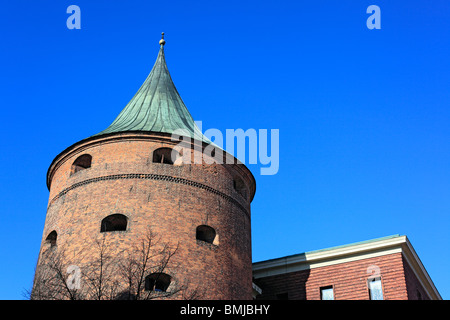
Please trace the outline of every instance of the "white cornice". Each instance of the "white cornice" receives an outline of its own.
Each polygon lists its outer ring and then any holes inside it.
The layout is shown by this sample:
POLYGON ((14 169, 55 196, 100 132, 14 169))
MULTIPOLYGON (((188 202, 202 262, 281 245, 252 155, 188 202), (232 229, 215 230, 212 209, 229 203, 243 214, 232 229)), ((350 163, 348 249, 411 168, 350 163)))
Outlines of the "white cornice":
POLYGON ((403 246, 403 256, 413 271, 417 279, 427 293, 430 299, 437 300, 442 300, 442 298, 429 275, 411 244, 407 238, 403 246))

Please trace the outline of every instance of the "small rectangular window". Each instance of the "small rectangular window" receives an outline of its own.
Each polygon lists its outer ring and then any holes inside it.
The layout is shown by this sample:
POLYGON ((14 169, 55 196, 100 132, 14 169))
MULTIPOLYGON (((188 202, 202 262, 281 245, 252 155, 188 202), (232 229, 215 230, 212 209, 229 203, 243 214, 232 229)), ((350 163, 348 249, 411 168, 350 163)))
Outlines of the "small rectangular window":
POLYGON ((327 286, 326 287, 322 287, 320 288, 321 300, 334 300, 333 286, 327 286))
POLYGON ((378 278, 373 278, 368 280, 368 284, 370 300, 383 300, 382 286, 381 282, 381 278, 377 277, 378 278))

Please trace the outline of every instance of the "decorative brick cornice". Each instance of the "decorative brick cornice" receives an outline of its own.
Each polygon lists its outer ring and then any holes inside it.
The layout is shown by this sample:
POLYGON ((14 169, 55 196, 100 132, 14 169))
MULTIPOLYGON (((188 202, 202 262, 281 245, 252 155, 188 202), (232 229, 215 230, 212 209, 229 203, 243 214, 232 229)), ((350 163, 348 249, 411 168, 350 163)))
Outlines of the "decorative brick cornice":
MULTIPOLYGON (((52 162, 48 169, 46 181, 48 189, 50 190, 51 182, 54 174, 58 168, 75 154, 79 154, 86 151, 95 146, 126 141, 145 141, 172 144, 174 146, 181 142, 172 140, 172 139, 170 134, 150 132, 140 131, 131 131, 129 132, 111 133, 90 137, 75 143, 57 155, 52 162)), ((254 176, 248 168, 237 159, 231 164, 227 164, 227 157, 231 156, 224 150, 223 164, 227 167, 231 167, 249 182, 250 200, 251 202, 253 200, 256 190, 256 182, 254 176)), ((207 144, 193 139, 191 143, 186 146, 195 149, 195 144, 200 144, 200 149, 209 145, 207 144)))
POLYGON ((217 195, 230 202, 234 204, 242 210, 247 216, 250 220, 250 214, 248 210, 240 203, 235 199, 230 196, 207 185, 190 180, 182 178, 169 176, 165 175, 155 174, 118 174, 112 175, 98 177, 85 180, 74 184, 69 187, 64 189, 51 199, 48 205, 48 208, 58 199, 66 194, 70 191, 74 189, 88 184, 97 182, 102 181, 114 180, 127 179, 145 179, 165 181, 182 184, 202 189, 217 195))

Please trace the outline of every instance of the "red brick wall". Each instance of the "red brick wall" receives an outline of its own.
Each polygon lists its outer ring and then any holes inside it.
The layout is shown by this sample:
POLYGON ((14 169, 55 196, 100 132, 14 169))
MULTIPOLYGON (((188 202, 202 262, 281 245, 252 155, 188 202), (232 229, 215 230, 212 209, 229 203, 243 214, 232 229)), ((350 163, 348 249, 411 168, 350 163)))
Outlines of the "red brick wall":
POLYGON ((256 279, 255 282, 261 288, 263 292, 257 299, 276 299, 278 294, 288 293, 289 299, 320 300, 320 287, 333 286, 335 300, 369 300, 369 293, 367 283, 367 279, 372 273, 368 272, 368 268, 372 266, 378 267, 380 272, 383 290, 383 296, 385 300, 404 300, 408 299, 403 262, 401 252, 387 255, 339 264, 272 276, 256 279))
MULTIPOLYGON (((250 215, 250 199, 245 199, 233 189, 233 175, 245 173, 247 169, 229 165, 186 165, 176 166, 152 162, 152 152, 157 148, 174 146, 170 141, 138 138, 125 135, 120 139, 100 139, 94 142, 86 142, 59 155, 50 168, 49 175, 51 184, 49 202, 40 252, 46 247, 45 238, 53 229, 58 232, 57 249, 64 248, 71 258, 71 264, 83 264, 89 262, 90 243, 106 234, 100 233, 100 221, 110 214, 121 213, 128 217, 128 226, 126 231, 106 233, 109 246, 121 250, 128 248, 138 239, 144 235, 148 225, 164 241, 180 244, 178 253, 173 257, 172 265, 178 267, 171 270, 173 278, 178 281, 189 281, 192 288, 197 287, 204 288, 206 293, 205 299, 252 299, 252 277, 250 215), (219 236, 218 246, 196 241, 196 227, 203 224, 213 227, 219 236), (71 175, 71 165, 77 157, 86 153, 92 156, 91 167, 71 175)), ((249 190, 255 187, 245 174, 241 178, 245 181, 249 190)))
POLYGON ((427 294, 423 287, 418 280, 416 276, 409 265, 409 263, 403 257, 405 275, 407 290, 408 299, 411 300, 428 300, 430 299, 427 294))

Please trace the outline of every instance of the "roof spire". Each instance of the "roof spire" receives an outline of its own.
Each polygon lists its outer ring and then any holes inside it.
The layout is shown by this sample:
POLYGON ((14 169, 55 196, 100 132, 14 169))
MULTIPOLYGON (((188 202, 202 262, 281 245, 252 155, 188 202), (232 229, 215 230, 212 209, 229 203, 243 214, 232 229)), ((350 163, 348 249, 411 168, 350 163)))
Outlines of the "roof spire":
POLYGON ((161 35, 161 41, 160 39, 159 43, 161 46, 162 48, 165 44, 164 36, 164 32, 162 32, 161 35))
POLYGON ((177 90, 173 82, 166 64, 164 53, 164 33, 162 33, 162 37, 159 43, 161 47, 158 54, 156 61, 150 73, 142 85, 133 97, 108 128, 97 134, 98 135, 112 133, 136 131, 167 133, 171 134, 175 132, 181 133, 176 129, 182 129, 186 131, 185 135, 200 141, 210 143, 197 126, 177 90))

